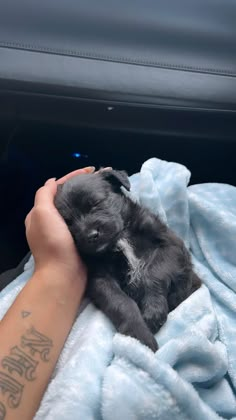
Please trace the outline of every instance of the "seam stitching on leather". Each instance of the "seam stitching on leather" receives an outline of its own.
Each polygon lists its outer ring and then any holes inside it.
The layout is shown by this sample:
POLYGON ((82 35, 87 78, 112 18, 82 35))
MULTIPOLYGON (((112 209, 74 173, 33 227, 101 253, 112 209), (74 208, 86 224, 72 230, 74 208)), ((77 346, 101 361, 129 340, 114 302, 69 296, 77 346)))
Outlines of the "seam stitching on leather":
POLYGON ((45 47, 28 44, 24 44, 15 42, 10 42, 0 41, 0 47, 15 47, 26 51, 39 52, 49 52, 59 56, 59 54, 77 57, 84 58, 99 60, 104 60, 123 63, 141 65, 151 66, 155 66, 160 68, 181 70, 186 71, 193 71, 205 73, 210 73, 214 74, 225 75, 235 77, 236 75, 235 71, 207 68, 197 67, 182 65, 163 63, 152 61, 148 61, 140 59, 132 59, 124 57, 112 57, 100 54, 85 52, 87 53, 71 50, 66 50, 55 48, 45 47))

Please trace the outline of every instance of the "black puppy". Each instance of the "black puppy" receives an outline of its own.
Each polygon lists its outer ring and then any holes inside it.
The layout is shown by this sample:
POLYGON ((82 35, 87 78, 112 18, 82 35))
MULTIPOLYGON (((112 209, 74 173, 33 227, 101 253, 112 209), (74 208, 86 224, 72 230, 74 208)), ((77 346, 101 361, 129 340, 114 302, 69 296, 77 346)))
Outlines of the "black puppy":
POLYGON ((182 241, 153 214, 147 209, 130 200, 121 190, 121 186, 130 191, 130 185, 126 172, 110 170, 92 174, 79 175, 69 180, 63 185, 59 186, 55 201, 55 205, 67 224, 72 235, 79 253, 88 267, 88 281, 87 294, 92 300, 111 320, 119 332, 136 338, 156 352, 158 347, 154 335, 166 321, 168 312, 172 310, 200 286, 200 281, 193 271, 190 256, 182 241))

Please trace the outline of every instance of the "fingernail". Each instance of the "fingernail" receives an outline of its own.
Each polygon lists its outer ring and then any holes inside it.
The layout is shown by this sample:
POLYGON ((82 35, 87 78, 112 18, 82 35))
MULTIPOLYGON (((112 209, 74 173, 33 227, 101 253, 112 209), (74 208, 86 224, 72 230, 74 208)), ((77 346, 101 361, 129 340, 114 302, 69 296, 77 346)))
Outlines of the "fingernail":
POLYGON ((97 169, 93 166, 88 167, 84 168, 84 171, 87 173, 91 173, 95 172, 95 169, 97 169))
POLYGON ((52 182, 56 180, 56 177, 52 178, 51 178, 46 181, 44 185, 47 185, 52 182))

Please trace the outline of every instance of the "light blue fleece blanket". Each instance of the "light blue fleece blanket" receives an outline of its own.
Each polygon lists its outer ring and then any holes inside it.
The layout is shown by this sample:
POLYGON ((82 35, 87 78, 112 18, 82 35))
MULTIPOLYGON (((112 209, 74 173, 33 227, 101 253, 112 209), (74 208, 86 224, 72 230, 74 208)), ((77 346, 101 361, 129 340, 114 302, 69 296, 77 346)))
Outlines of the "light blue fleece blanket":
MULTIPOLYGON (((84 302, 77 319, 67 341, 35 419, 70 420, 76 419, 133 420, 145 419, 178 420, 194 419, 199 420, 213 420, 221 418, 236 419, 236 217, 236 188, 222 184, 205 184, 188 187, 190 173, 183 165, 152 159, 144 163, 139 174, 135 174, 131 178, 133 197, 156 213, 180 236, 191 250, 196 271, 205 284, 168 316, 168 320, 157 335, 157 339, 160 345, 159 351, 155 354, 134 339, 117 334, 108 319, 89 302, 84 302)), ((0 318, 4 315, 16 296, 32 274, 33 262, 32 257, 25 267, 25 272, 0 293, 0 318)))

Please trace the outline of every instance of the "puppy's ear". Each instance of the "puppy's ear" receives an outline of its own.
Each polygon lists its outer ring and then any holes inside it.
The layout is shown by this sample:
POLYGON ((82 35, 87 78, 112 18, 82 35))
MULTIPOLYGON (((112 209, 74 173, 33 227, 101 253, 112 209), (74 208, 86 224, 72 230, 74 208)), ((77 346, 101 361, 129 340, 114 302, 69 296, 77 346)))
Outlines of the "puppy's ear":
POLYGON ((116 189, 121 187, 122 185, 126 190, 130 191, 131 186, 129 180, 127 173, 125 171, 107 170, 106 170, 101 173, 104 179, 105 178, 113 187, 117 188, 116 189))

